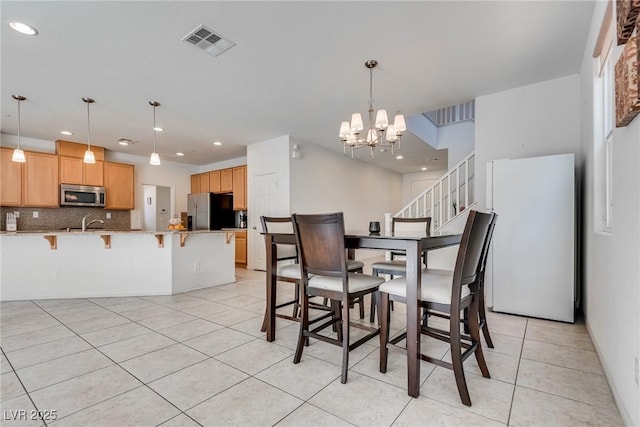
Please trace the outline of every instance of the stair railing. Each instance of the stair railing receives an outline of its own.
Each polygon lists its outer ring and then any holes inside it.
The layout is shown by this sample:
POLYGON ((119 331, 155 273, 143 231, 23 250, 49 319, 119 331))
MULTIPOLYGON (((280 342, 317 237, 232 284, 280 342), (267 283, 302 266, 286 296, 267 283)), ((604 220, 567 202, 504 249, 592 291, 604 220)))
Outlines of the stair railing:
MULTIPOLYGON (((475 169, 475 154, 471 153, 441 176, 432 186, 417 196, 393 216, 405 218, 424 217, 431 216, 431 232, 435 231, 453 219, 476 201, 474 185, 475 169)), ((391 215, 385 214, 386 231, 391 229, 391 215)))

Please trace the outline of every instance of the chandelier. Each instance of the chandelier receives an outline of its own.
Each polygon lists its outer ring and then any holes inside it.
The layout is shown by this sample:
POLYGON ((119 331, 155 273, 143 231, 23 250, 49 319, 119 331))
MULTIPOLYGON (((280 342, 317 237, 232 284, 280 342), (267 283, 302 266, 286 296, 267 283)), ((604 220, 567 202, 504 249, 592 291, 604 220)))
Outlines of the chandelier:
POLYGON ((377 110, 374 122, 373 93, 373 87, 372 83, 373 75, 373 70, 379 63, 375 60, 369 60, 364 64, 370 73, 370 93, 368 115, 369 115, 368 130, 363 135, 364 126, 361 114, 357 113, 352 114, 351 122, 343 121, 340 126, 339 137, 343 144, 344 154, 350 149, 353 158, 355 150, 366 147, 370 147, 371 158, 374 158, 374 151, 376 147, 390 147, 392 155, 397 143, 400 150, 400 140, 403 133, 406 129, 405 119, 403 114, 397 114, 395 115, 393 124, 389 124, 387 113, 384 109, 377 110))

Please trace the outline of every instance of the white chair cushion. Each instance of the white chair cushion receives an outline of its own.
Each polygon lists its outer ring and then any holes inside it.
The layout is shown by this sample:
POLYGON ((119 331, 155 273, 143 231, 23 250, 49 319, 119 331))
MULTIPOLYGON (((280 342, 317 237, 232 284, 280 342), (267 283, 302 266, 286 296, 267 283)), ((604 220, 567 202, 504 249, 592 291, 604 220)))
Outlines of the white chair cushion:
POLYGON ((300 265, 296 263, 297 264, 290 264, 278 266, 277 272, 277 276, 283 277, 291 279, 295 279, 300 280, 301 277, 300 272, 300 265))
POLYGON ((390 260, 392 261, 376 262, 372 264, 372 270, 379 270, 392 271, 400 273, 404 273, 406 270, 406 261, 402 260, 390 260))
MULTIPOLYGON (((446 304, 451 304, 451 295, 453 272, 448 270, 423 269, 422 274, 421 293, 420 300, 425 301, 446 304)), ((379 287, 379 291, 388 293, 395 296, 406 297, 406 277, 400 277, 386 282, 379 287)), ((470 293, 469 287, 465 285, 461 290, 461 298, 467 297, 470 293)))
POLYGON ((351 271, 363 268, 364 267, 364 263, 360 261, 354 260, 347 260, 347 268, 350 272, 351 271))
MULTIPOLYGON (((292 264, 282 265, 278 267, 277 272, 277 276, 291 279, 295 279, 300 280, 300 267, 298 263, 292 264)), ((363 268, 364 264, 363 262, 354 260, 349 260, 347 266, 348 270, 355 270, 361 268, 363 268)))
MULTIPOLYGON (((385 279, 363 274, 348 273, 349 283, 349 292, 357 292, 370 289, 375 288, 385 281, 383 280, 385 279)), ((342 292, 343 288, 342 279, 337 277, 331 277, 315 275, 309 279, 309 286, 313 288, 342 292)))

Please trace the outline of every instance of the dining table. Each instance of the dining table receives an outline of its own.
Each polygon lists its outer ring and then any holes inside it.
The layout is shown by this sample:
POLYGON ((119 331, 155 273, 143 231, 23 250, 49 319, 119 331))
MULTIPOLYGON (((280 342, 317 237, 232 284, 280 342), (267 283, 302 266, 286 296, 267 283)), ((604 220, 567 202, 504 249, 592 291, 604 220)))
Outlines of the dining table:
MULTIPOLYGON (((406 280, 407 286, 406 309, 406 325, 407 337, 406 341, 408 394, 413 397, 418 397, 420 389, 420 360, 419 356, 421 316, 417 298, 421 293, 421 276, 422 254, 430 250, 439 249, 460 244, 462 234, 444 233, 437 232, 427 236, 418 236, 405 233, 393 235, 375 235, 366 233, 345 235, 345 247, 348 251, 349 259, 353 258, 356 249, 367 249, 406 252, 406 280)), ((270 342, 274 341, 276 337, 275 321, 276 317, 276 297, 277 249, 278 245, 296 245, 295 235, 290 233, 263 233, 265 238, 266 252, 266 340, 270 342)))

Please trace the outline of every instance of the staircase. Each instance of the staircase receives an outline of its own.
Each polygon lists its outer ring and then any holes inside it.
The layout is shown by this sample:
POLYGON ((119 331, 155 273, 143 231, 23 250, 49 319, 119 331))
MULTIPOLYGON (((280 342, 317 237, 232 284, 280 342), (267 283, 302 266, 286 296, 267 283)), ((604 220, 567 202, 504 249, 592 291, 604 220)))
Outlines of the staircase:
POLYGON ((409 218, 418 217, 431 217, 431 233, 438 231, 461 215, 466 214, 465 210, 470 208, 476 203, 474 179, 475 173, 475 154, 471 153, 448 171, 432 186, 420 194, 394 215, 385 214, 385 230, 391 230, 391 217, 409 218))

